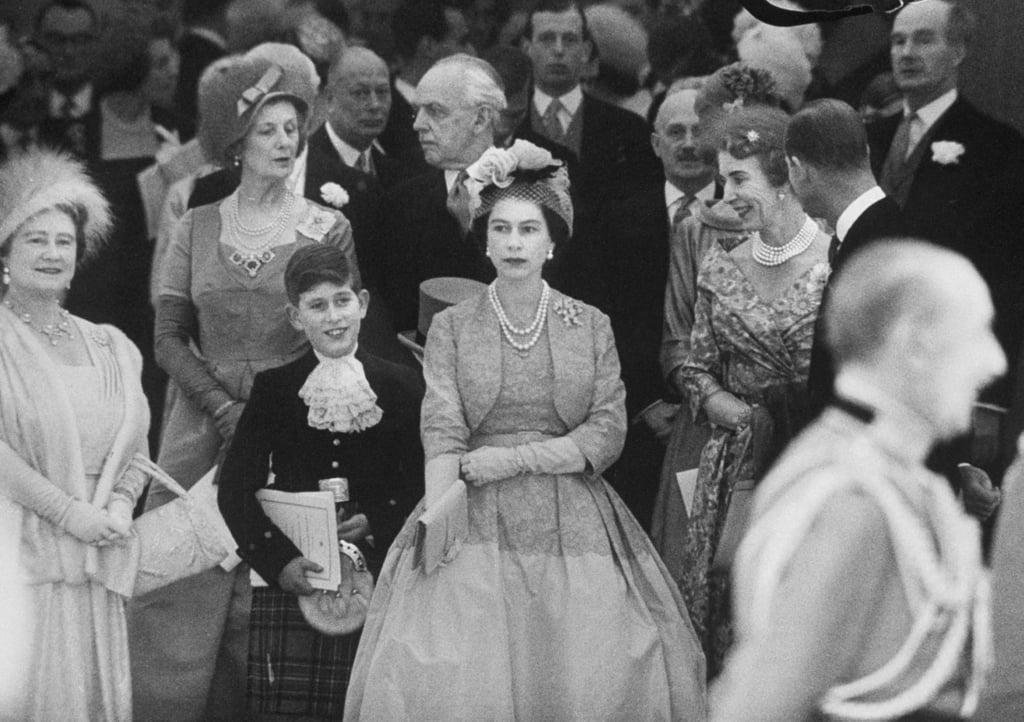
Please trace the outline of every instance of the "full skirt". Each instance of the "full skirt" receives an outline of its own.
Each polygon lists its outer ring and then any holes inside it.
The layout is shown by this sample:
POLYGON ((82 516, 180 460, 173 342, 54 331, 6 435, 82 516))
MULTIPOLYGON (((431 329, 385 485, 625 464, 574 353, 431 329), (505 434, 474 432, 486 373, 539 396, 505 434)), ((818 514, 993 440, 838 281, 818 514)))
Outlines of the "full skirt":
POLYGON ((702 720, 706 717, 705 662, 678 591, 642 529, 605 480, 578 475, 531 475, 469 489, 470 536, 453 560, 428 575, 413 566, 416 510, 390 550, 374 595, 350 681, 345 719, 387 720, 402 719, 702 720))

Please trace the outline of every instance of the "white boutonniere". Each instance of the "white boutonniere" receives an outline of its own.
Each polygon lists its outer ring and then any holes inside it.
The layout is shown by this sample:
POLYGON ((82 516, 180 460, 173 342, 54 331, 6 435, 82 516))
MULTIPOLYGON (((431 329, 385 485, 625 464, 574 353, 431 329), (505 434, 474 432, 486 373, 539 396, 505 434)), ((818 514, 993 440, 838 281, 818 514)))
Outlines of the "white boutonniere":
POLYGON ((931 144, 932 158, 933 161, 942 165, 958 164, 960 158, 965 152, 965 148, 961 143, 953 141, 938 141, 931 144))
POLYGON ((334 207, 339 209, 348 204, 350 198, 348 194, 339 184, 332 182, 324 183, 320 188, 321 196, 326 203, 334 207))
POLYGON ((310 203, 308 210, 296 227, 296 231, 306 237, 319 242, 327 233, 332 228, 336 221, 336 217, 332 212, 319 208, 310 203))
POLYGON ((583 310, 583 305, 574 299, 570 298, 561 298, 554 303, 554 311, 562 320, 568 326, 580 326, 581 324, 579 317, 583 310))

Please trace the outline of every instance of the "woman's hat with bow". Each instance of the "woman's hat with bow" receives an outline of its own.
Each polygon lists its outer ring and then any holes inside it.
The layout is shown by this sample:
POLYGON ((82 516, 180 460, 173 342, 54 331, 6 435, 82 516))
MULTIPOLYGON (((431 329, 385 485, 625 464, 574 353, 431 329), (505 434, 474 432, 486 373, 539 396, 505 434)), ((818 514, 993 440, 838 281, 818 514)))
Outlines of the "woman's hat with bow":
MULTIPOLYGON (((309 110, 316 96, 319 79, 312 61, 294 46, 278 43, 265 43, 255 47, 246 54, 230 56, 219 61, 202 77, 198 91, 199 138, 207 157, 213 162, 230 165, 230 156, 236 144, 244 138, 261 108, 271 101, 285 99, 294 103, 303 127, 308 120, 309 110)), ((301 134, 304 142, 306 133, 304 126, 301 134)))

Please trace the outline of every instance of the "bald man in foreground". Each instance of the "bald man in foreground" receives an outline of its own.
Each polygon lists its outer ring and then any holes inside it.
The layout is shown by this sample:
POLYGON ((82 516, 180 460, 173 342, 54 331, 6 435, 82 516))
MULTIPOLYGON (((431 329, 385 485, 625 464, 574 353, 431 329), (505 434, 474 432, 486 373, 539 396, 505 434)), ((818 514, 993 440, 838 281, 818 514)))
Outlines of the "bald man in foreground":
POLYGON ((978 524, 962 512, 944 480, 925 469, 924 460, 932 445, 968 429, 976 395, 1006 370, 1005 358, 992 332, 993 307, 986 285, 964 257, 924 242, 895 240, 868 246, 850 258, 835 281, 825 320, 826 341, 837 363, 836 401, 790 446, 758 488, 750 527, 738 552, 734 573, 737 642, 712 694, 713 721, 798 720, 827 718, 953 720, 971 716, 977 704, 982 673, 988 663, 987 582, 982 568, 978 524))

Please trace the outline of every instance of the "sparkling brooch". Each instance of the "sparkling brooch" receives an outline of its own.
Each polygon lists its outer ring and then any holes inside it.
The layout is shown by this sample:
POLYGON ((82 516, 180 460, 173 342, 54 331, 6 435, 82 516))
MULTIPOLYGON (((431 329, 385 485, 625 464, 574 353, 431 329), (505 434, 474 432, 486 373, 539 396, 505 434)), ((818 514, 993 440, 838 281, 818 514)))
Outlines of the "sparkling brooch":
POLYGON ((580 326, 581 324, 579 317, 583 310, 583 305, 574 299, 570 298, 561 298, 555 302, 553 307, 555 312, 567 326, 580 326))

